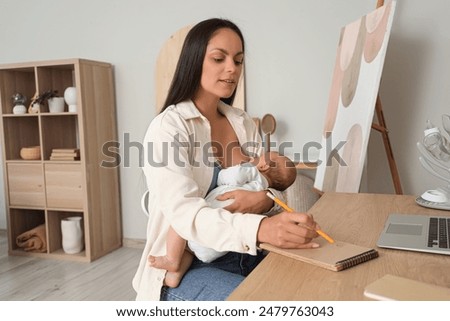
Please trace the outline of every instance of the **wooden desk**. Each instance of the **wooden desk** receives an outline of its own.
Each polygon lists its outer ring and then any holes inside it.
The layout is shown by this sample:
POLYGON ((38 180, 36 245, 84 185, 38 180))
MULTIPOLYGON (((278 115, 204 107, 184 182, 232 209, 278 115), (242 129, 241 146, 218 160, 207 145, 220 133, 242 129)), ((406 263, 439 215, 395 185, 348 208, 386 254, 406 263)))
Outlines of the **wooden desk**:
MULTIPOLYGON (((230 296, 227 300, 265 300, 269 301, 278 300, 286 301, 295 300, 368 300, 363 294, 365 286, 387 274, 396 275, 441 286, 450 287, 450 256, 378 248, 380 257, 362 264, 340 272, 333 272, 274 253, 270 253, 230 296)), ((445 216, 450 216, 450 212, 433 210, 421 207, 416 204, 414 196, 394 195, 325 193, 317 203, 309 211, 324 230, 335 239, 369 247, 377 248, 376 243, 389 213, 421 213, 445 216)))

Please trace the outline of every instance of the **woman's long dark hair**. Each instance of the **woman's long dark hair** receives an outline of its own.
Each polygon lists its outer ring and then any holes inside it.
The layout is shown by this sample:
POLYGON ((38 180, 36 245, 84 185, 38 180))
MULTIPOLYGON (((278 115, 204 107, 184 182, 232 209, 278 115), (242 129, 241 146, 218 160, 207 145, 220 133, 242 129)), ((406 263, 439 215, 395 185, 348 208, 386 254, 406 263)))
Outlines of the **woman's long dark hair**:
MULTIPOLYGON (((161 111, 162 112, 169 106, 192 98, 200 86, 200 82, 202 73, 202 67, 208 43, 212 36, 218 29, 225 28, 233 30, 241 39, 243 51, 244 51, 244 41, 243 36, 239 28, 231 21, 223 19, 215 18, 203 21, 195 25, 188 33, 186 37, 168 93, 166 100, 161 111)), ((236 89, 231 96, 227 98, 220 99, 230 105, 233 103, 236 91, 236 89)))

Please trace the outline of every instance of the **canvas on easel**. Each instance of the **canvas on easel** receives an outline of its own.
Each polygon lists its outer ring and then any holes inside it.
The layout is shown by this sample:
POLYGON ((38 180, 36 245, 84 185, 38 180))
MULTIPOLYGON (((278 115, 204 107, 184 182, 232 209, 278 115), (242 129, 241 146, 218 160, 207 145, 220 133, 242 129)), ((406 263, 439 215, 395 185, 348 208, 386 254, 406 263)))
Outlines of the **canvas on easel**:
POLYGON ((323 161, 318 165, 315 179, 314 188, 322 192, 332 191, 345 192, 359 192, 360 185, 375 107, 377 101, 379 88, 396 2, 392 1, 342 28, 338 46, 334 71, 325 122, 319 159, 323 161))

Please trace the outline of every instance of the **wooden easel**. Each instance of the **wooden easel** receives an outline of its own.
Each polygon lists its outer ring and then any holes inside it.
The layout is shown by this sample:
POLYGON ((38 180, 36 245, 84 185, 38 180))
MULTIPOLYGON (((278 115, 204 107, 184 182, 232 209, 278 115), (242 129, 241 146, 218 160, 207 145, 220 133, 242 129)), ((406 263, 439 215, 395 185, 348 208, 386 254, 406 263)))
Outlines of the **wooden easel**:
MULTIPOLYGON (((383 111, 381 100, 379 94, 378 94, 375 107, 378 123, 372 123, 372 128, 376 130, 382 134, 385 149, 388 160, 394 187, 396 194, 403 194, 399 175, 398 171, 394 157, 392 148, 388 134, 389 132, 387 128, 384 116, 383 111)), ((384 5, 384 0, 377 0, 376 9, 384 5)))

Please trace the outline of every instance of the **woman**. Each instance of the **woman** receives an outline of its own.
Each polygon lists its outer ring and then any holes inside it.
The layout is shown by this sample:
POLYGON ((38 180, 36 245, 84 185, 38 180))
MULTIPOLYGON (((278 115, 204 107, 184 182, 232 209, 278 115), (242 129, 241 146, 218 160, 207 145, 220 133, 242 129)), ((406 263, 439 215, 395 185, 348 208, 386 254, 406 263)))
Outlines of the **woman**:
POLYGON ((243 279, 262 260, 262 254, 258 251, 257 244, 264 241, 285 248, 306 248, 319 246, 310 242, 316 235, 316 224, 308 214, 284 212, 270 216, 259 214, 270 212, 274 204, 266 195, 265 191, 256 192, 240 190, 228 192, 220 196, 220 200, 234 199, 234 203, 223 209, 214 209, 208 206, 203 197, 214 187, 218 167, 225 168, 238 164, 249 156, 262 153, 261 140, 253 121, 244 111, 229 106, 232 102, 241 72, 244 56, 244 40, 238 27, 229 21, 221 19, 211 19, 199 23, 191 29, 186 38, 177 67, 163 110, 151 123, 144 139, 146 154, 144 170, 149 191, 149 217, 146 246, 132 285, 137 292, 137 299, 158 300, 224 300, 243 279), (191 240, 219 251, 231 251, 226 255, 207 265, 195 259, 177 289, 164 286, 165 270, 151 268, 147 257, 165 255, 167 233, 170 226, 184 239, 191 240), (310 227, 304 229, 299 223, 310 227))

